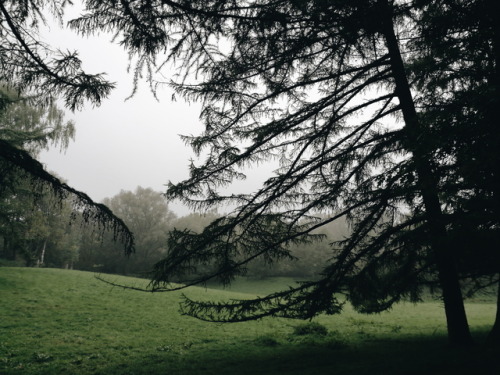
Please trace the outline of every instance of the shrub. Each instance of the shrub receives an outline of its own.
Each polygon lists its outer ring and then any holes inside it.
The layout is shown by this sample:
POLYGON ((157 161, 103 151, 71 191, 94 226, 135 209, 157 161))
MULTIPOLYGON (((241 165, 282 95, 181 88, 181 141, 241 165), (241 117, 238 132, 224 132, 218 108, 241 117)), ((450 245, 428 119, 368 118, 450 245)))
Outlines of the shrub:
POLYGON ((301 324, 294 327, 294 329, 293 334, 296 335, 300 336, 309 335, 326 336, 328 332, 328 329, 324 326, 319 323, 315 322, 309 322, 307 323, 301 324))
POLYGON ((268 335, 263 335, 265 336, 260 336, 255 339, 255 343, 260 346, 269 347, 273 347, 279 345, 279 342, 274 338, 268 335))

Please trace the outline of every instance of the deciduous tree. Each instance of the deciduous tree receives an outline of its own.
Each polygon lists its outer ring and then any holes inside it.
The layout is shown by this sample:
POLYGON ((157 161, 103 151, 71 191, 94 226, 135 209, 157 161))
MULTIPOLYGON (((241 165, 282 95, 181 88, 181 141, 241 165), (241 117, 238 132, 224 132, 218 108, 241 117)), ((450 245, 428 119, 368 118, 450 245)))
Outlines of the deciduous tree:
POLYGON ((119 216, 134 233, 136 252, 127 258, 122 256, 124 251, 121 246, 113 241, 112 233, 106 233, 101 241, 92 230, 83 230, 81 249, 79 258, 75 265, 76 268, 111 273, 146 276, 151 272, 154 264, 165 256, 166 252, 168 232, 172 227, 175 215, 169 208, 165 198, 162 194, 150 188, 143 188, 139 186, 133 191, 123 191, 110 198, 106 198, 103 203, 112 210, 115 215, 119 216))
MULTIPOLYGON (((135 235, 136 243, 136 251, 127 262, 129 272, 136 273, 145 274, 151 271, 154 264, 166 255, 167 237, 168 232, 171 228, 175 215, 169 208, 165 198, 162 193, 155 191, 150 188, 144 188, 139 186, 133 191, 122 191, 118 194, 110 198, 105 199, 103 203, 113 211, 116 215, 122 219, 135 235)), ((118 256, 123 250, 119 249, 114 253, 118 256)), ((110 259, 111 262, 116 262, 116 256, 110 259)), ((108 246, 112 245, 108 242, 108 246)))

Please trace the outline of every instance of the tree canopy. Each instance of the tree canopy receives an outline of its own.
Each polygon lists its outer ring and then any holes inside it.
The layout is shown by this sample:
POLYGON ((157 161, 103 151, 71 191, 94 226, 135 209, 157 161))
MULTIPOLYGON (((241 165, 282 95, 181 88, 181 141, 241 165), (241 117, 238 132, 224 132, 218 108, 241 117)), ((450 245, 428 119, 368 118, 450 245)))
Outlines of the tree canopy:
POLYGON ((104 199, 103 203, 112 210, 114 214, 121 218, 134 234, 135 242, 135 253, 128 258, 121 257, 123 250, 120 245, 115 243, 109 238, 99 244, 93 244, 93 251, 99 253, 92 260, 96 264, 103 264, 101 271, 105 272, 133 274, 144 276, 148 275, 155 263, 164 257, 166 253, 168 232, 172 227, 175 215, 169 208, 165 198, 161 193, 149 188, 138 187, 133 191, 121 191, 113 197, 104 199))
POLYGON ((39 25, 48 23, 47 13, 54 17, 57 22, 61 23, 65 8, 72 1, 64 0, 25 0, 21 1, 1 1, 0 6, 0 33, 2 40, 0 47, 0 63, 2 67, 0 74, 0 82, 6 82, 19 90, 36 96, 42 101, 51 101, 55 97, 60 95, 64 100, 67 107, 73 110, 82 106, 85 101, 98 105, 110 92, 114 85, 106 81, 102 74, 93 75, 87 74, 81 69, 81 61, 78 57, 78 53, 74 52, 57 50, 41 41, 38 34, 39 25))

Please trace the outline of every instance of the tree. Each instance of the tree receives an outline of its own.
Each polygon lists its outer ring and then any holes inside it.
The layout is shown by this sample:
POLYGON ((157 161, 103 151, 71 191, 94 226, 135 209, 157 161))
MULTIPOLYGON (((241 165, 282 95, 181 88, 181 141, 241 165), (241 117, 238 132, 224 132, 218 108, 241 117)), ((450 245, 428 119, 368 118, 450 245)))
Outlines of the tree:
MULTIPOLYGON (((73 109, 80 108, 86 99, 97 106, 114 86, 105 80, 102 75, 89 75, 81 70, 81 63, 75 52, 54 51, 48 46, 36 38, 39 25, 47 22, 43 11, 48 8, 53 16, 60 20, 65 6, 71 2, 64 0, 32 0, 30 1, 0 1, 0 33, 2 37, 0 44, 0 82, 13 90, 24 94, 31 99, 33 105, 48 105, 54 101, 56 94, 63 98, 67 107, 73 109)), ((50 187, 55 197, 62 201, 70 196, 75 208, 82 211, 82 216, 86 222, 94 222, 102 228, 112 228, 116 237, 122 238, 127 254, 133 250, 133 237, 122 221, 103 205, 95 203, 85 194, 70 187, 48 172, 25 150, 17 146, 12 138, 4 139, 5 132, 0 139, 1 183, 3 188, 11 182, 10 171, 17 170, 32 181, 34 189, 43 185, 50 187)), ((0 113, 17 100, 3 94, 0 99, 0 113)))
MULTIPOLYGON (((128 273, 145 274, 151 271, 154 264, 162 258, 166 252, 167 234, 176 215, 170 210, 162 193, 157 192, 150 188, 143 188, 138 186, 135 191, 123 191, 111 198, 104 199, 103 203, 119 216, 132 231, 135 237, 136 252, 128 259, 127 264, 124 264, 128 273)), ((114 256, 108 258, 108 263, 117 264, 117 256, 123 251, 115 246, 114 256)), ((113 243, 109 241, 103 245, 109 249, 113 248, 113 243)), ((119 271, 115 269, 114 272, 119 271)))
MULTIPOLYGON (((424 119, 429 125, 437 153, 447 156, 442 168, 446 170, 447 178, 442 190, 442 197, 445 202, 452 241, 458 254, 460 275, 471 285, 470 293, 500 281, 500 261, 497 248, 500 237, 500 180, 498 173, 500 139, 497 129, 499 101, 500 71, 499 19, 497 5, 494 1, 436 1, 427 3, 422 19, 421 30, 422 39, 416 42, 423 53, 414 61, 415 77, 419 86, 424 88, 420 101, 426 108, 424 119)), ((498 305, 496 323, 490 335, 490 341, 500 342, 500 305, 498 305)))
POLYGON ((187 229, 191 232, 200 233, 213 221, 222 216, 215 211, 203 213, 191 213, 187 215, 178 218, 172 223, 172 227, 178 230, 183 230, 187 229))
POLYGON ((260 258, 255 259, 246 266, 248 276, 259 277, 269 277, 282 276, 298 278, 300 280, 314 280, 320 277, 325 266, 335 254, 331 246, 331 243, 341 241, 349 235, 349 229, 345 220, 339 219, 314 231, 313 233, 322 237, 322 240, 313 242, 308 244, 301 244, 291 245, 289 248, 291 259, 284 259, 279 262, 269 263, 264 259, 260 258))
POLYGON ((113 241, 112 234, 106 233, 103 239, 99 239, 92 230, 83 230, 78 261, 74 265, 79 269, 98 271, 109 273, 130 274, 144 276, 151 272, 154 264, 164 256, 166 252, 167 234, 175 218, 175 214, 170 210, 163 195, 150 188, 143 188, 139 186, 133 191, 122 191, 113 197, 104 199, 103 203, 118 216, 123 219, 125 224, 134 232, 136 252, 127 258, 122 256, 123 249, 113 241))
MULTIPOLYGON (((432 138, 432 127, 422 118, 427 108, 418 109, 414 94, 419 89, 409 67, 425 47, 408 41, 422 38, 420 26, 425 21, 436 27, 441 20, 428 12, 433 2, 423 1, 358 0, 354 1, 179 1, 156 1, 86 2, 88 13, 70 24, 84 34, 102 30, 111 31, 137 60, 136 78, 145 68, 154 84, 153 72, 164 63, 159 56, 166 51, 166 61, 178 61, 181 71, 178 82, 170 82, 180 96, 203 101, 202 119, 206 127, 203 135, 185 138, 197 153, 207 157, 201 165, 191 165, 190 179, 169 186, 167 193, 170 199, 179 199, 199 210, 222 204, 236 204, 238 208, 230 215, 217 219, 200 234, 174 231, 169 239, 170 255, 157 264, 153 281, 158 288, 169 287, 169 280, 184 273, 194 274, 199 266, 211 260, 218 267, 212 272, 199 274, 186 285, 193 285, 215 277, 225 284, 243 272, 246 264, 259 257, 271 262, 290 257, 289 245, 314 240, 313 230, 345 216, 352 226, 351 237, 338 244, 337 257, 324 268, 322 279, 262 298, 225 304, 185 301, 184 312, 203 319, 225 321, 256 319, 267 315, 309 318, 321 312, 337 313, 343 305, 336 297, 340 292, 364 311, 381 311, 406 296, 418 301, 420 285, 437 274, 444 302, 450 341, 456 344, 469 344, 471 340, 463 304, 458 271, 441 194, 448 177, 464 164, 458 163, 444 173, 448 154, 438 153, 432 138), (223 195, 218 191, 235 179, 245 179, 245 168, 271 158, 279 159, 280 167, 256 193, 223 195), (336 212, 327 220, 317 215, 324 210, 336 212), (399 120, 395 126, 387 119, 395 115, 399 120)), ((443 134, 452 133, 453 127, 443 128, 443 134)))
MULTIPOLYGON (((3 251, 8 258, 15 259, 17 251, 23 255, 28 265, 35 262, 43 264, 43 257, 50 237, 54 237, 55 231, 59 231, 62 223, 53 221, 54 217, 60 217, 63 206, 68 206, 68 202, 64 201, 57 205, 51 199, 50 194, 43 185, 34 190, 25 173, 14 165, 0 159, 2 187, 0 189, 0 232, 4 242, 3 251)), ((74 137, 74 124, 70 122, 64 122, 64 113, 53 104, 49 104, 45 107, 36 107, 29 104, 30 100, 22 97, 5 87, 0 87, 0 96, 6 104, 0 114, 0 139, 7 141, 11 145, 26 150, 32 157, 37 157, 40 151, 49 146, 59 146, 64 149, 74 137)), ((66 216, 66 220, 70 219, 69 211, 66 216)))
POLYGON ((28 92, 42 101, 51 101, 55 98, 46 95, 49 93, 62 96, 67 107, 74 109, 81 107, 86 99, 97 105, 110 93, 114 85, 106 81, 102 74, 90 75, 82 71, 81 62, 76 52, 56 50, 36 38, 39 25, 48 23, 44 11, 48 11, 61 24, 65 7, 72 2, 65 0, 48 0, 8 1, 0 2, 0 32, 2 36, 0 59, 2 70, 0 74, 0 82, 5 82, 21 92, 28 92))
POLYGON ((35 196, 30 182, 22 179, 15 187, 15 194, 4 197, 0 202, 1 208, 0 237, 3 237, 2 256, 8 259, 16 260, 21 256, 27 266, 43 266, 47 265, 59 267, 70 267, 78 255, 78 245, 76 232, 70 224, 70 220, 72 213, 71 202, 65 201, 56 201, 50 192, 41 190, 35 196))

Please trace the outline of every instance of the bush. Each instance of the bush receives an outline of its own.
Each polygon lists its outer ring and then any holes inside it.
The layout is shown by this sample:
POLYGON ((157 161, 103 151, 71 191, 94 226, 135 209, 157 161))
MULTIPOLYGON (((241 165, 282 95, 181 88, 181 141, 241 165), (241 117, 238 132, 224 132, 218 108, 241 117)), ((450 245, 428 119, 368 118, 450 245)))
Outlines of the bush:
POLYGON ((275 338, 268 335, 263 335, 265 336, 260 336, 255 339, 255 343, 260 346, 268 347, 272 347, 280 345, 279 344, 279 343, 275 338))
POLYGON ((307 323, 301 324, 294 327, 294 329, 293 334, 299 336, 309 335, 326 336, 328 333, 328 329, 324 326, 319 323, 315 322, 309 322, 307 323))

